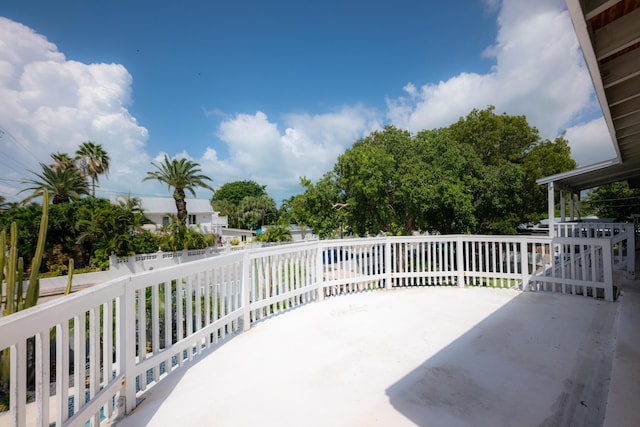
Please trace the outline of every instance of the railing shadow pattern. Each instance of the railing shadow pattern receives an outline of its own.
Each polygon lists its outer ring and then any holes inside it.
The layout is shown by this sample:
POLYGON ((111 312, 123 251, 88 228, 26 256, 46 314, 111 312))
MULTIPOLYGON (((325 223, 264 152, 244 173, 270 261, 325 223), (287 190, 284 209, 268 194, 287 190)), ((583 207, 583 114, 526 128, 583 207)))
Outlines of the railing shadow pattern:
POLYGON ((251 324, 303 304, 347 293, 412 286, 479 286, 568 293, 613 300, 612 271, 615 259, 621 267, 633 256, 633 226, 616 225, 620 231, 613 237, 521 237, 452 235, 444 236, 394 237, 319 241, 238 252, 123 277, 64 298, 55 300, 0 320, 0 350, 4 350, 3 362, 9 371, 9 411, 2 415, 11 425, 72 426, 97 425, 105 418, 117 418, 136 407, 136 401, 148 388, 226 337, 250 328, 251 324))

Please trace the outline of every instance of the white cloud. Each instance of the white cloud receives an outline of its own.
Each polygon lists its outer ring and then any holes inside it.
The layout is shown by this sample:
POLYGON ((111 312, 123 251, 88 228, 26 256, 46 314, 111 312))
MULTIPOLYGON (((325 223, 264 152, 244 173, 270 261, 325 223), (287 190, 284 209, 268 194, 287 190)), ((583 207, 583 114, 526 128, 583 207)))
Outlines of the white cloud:
POLYGON ((566 134, 572 152, 572 156, 579 166, 584 166, 596 163, 617 157, 616 155, 611 138, 603 118, 599 118, 567 129, 566 134))
MULTIPOLYGON (((498 11, 498 32, 495 42, 477 55, 495 59, 495 66, 485 74, 461 73, 446 80, 418 85, 414 82, 405 83, 402 97, 387 99, 386 112, 377 111, 362 105, 345 106, 320 114, 287 114, 279 111, 279 117, 269 117, 264 112, 228 114, 218 109, 203 110, 203 116, 220 118, 221 122, 214 135, 225 147, 216 146, 215 138, 202 152, 181 150, 168 156, 193 158, 213 180, 214 187, 236 180, 251 179, 263 184, 277 201, 296 193, 300 175, 316 180, 333 167, 337 157, 356 140, 383 126, 385 121, 411 131, 447 126, 474 109, 495 105, 498 112, 526 115, 530 123, 539 128, 543 138, 553 138, 566 128, 574 157, 581 165, 613 156, 606 128, 598 121, 576 125, 584 112, 592 112, 595 106, 591 82, 562 0, 483 0, 488 13, 498 11)), ((5 131, 0 137, 0 148, 8 159, 0 158, 0 168, 9 170, 0 179, 0 194, 5 196, 19 189, 19 180, 26 177, 25 169, 38 170, 38 162, 48 162, 50 153, 59 151, 73 153, 81 141, 90 140, 102 144, 112 158, 110 178, 101 180, 103 190, 165 195, 165 186, 142 181, 153 160, 160 161, 165 153, 147 153, 148 131, 127 111, 132 99, 132 75, 120 64, 86 64, 66 59, 52 42, 21 24, 0 17, 0 128, 5 131)))
MULTIPOLYGON (((499 30, 495 44, 487 48, 481 55, 495 58, 496 63, 490 72, 485 74, 463 73, 441 82, 425 84, 417 90, 412 83, 404 87, 406 95, 395 99, 387 99, 388 118, 399 127, 415 131, 446 126, 469 113, 474 108, 482 109, 493 104, 497 111, 515 115, 525 115, 531 125, 539 128, 542 138, 554 138, 576 119, 585 108, 593 107, 593 92, 591 80, 585 67, 569 16, 561 0, 503 0, 498 18, 499 30)), ((580 157, 583 146, 576 143, 575 154, 580 157)), ((485 0, 487 6, 496 6, 499 2, 485 0)))
POLYGON ((100 180, 104 190, 129 191, 132 182, 140 182, 144 171, 148 169, 149 157, 143 150, 149 134, 128 112, 127 106, 131 101, 132 77, 121 64, 86 64, 66 59, 53 43, 24 25, 0 17, 0 128, 4 130, 0 142, 0 148, 9 165, 2 188, 3 196, 10 200, 17 200, 24 195, 14 195, 20 188, 19 180, 31 177, 27 170, 39 171, 38 163, 50 163, 50 153, 61 152, 74 153, 80 143, 91 140, 102 145, 111 157, 110 178, 100 180))
POLYGON ((217 137, 227 145, 229 153, 229 159, 220 159, 216 150, 208 147, 201 160, 203 167, 214 179, 217 185, 229 181, 250 179, 266 186, 277 202, 299 191, 299 178, 303 175, 315 180, 331 169, 338 156, 356 140, 381 127, 379 113, 362 106, 342 107, 334 112, 316 115, 304 114, 291 114, 283 116, 284 130, 280 130, 275 122, 270 121, 265 113, 258 111, 254 115, 238 114, 221 122, 217 137))

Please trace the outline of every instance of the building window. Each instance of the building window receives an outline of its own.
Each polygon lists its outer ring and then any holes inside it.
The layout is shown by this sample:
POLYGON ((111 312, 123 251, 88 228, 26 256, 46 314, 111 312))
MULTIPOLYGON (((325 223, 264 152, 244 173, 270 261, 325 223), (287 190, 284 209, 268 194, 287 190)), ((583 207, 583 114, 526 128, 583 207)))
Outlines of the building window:
POLYGON ((188 214, 188 224, 191 225, 196 225, 196 215, 194 214, 188 214))

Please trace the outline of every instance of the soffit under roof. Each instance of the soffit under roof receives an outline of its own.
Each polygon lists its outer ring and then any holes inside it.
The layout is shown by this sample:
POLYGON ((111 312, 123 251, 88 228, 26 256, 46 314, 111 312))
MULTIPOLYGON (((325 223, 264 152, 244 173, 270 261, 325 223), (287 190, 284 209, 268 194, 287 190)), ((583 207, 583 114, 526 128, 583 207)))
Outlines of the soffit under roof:
POLYGON ((556 178, 553 182, 578 190, 582 190, 625 179, 633 186, 640 186, 640 0, 566 0, 573 22, 594 86, 617 155, 616 159, 539 180, 541 184, 551 182, 551 178, 556 178))

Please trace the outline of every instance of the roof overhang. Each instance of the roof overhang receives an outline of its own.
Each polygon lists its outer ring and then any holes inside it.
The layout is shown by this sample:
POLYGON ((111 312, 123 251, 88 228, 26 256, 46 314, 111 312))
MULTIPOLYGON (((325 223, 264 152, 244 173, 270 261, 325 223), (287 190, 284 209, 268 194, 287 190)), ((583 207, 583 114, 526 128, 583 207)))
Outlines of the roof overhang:
POLYGON ((612 159, 603 162, 583 167, 570 171, 546 177, 535 181, 541 185, 548 184, 553 182, 556 189, 571 192, 577 194, 584 190, 615 182, 627 180, 631 186, 640 187, 640 165, 629 162, 627 163, 621 163, 616 159, 612 159))
POLYGON ((591 188, 613 182, 627 180, 631 186, 640 187, 640 0, 566 0, 578 40, 593 82, 596 95, 601 107, 616 153, 617 158, 538 180, 540 184, 554 182, 557 186, 580 190, 591 188))

